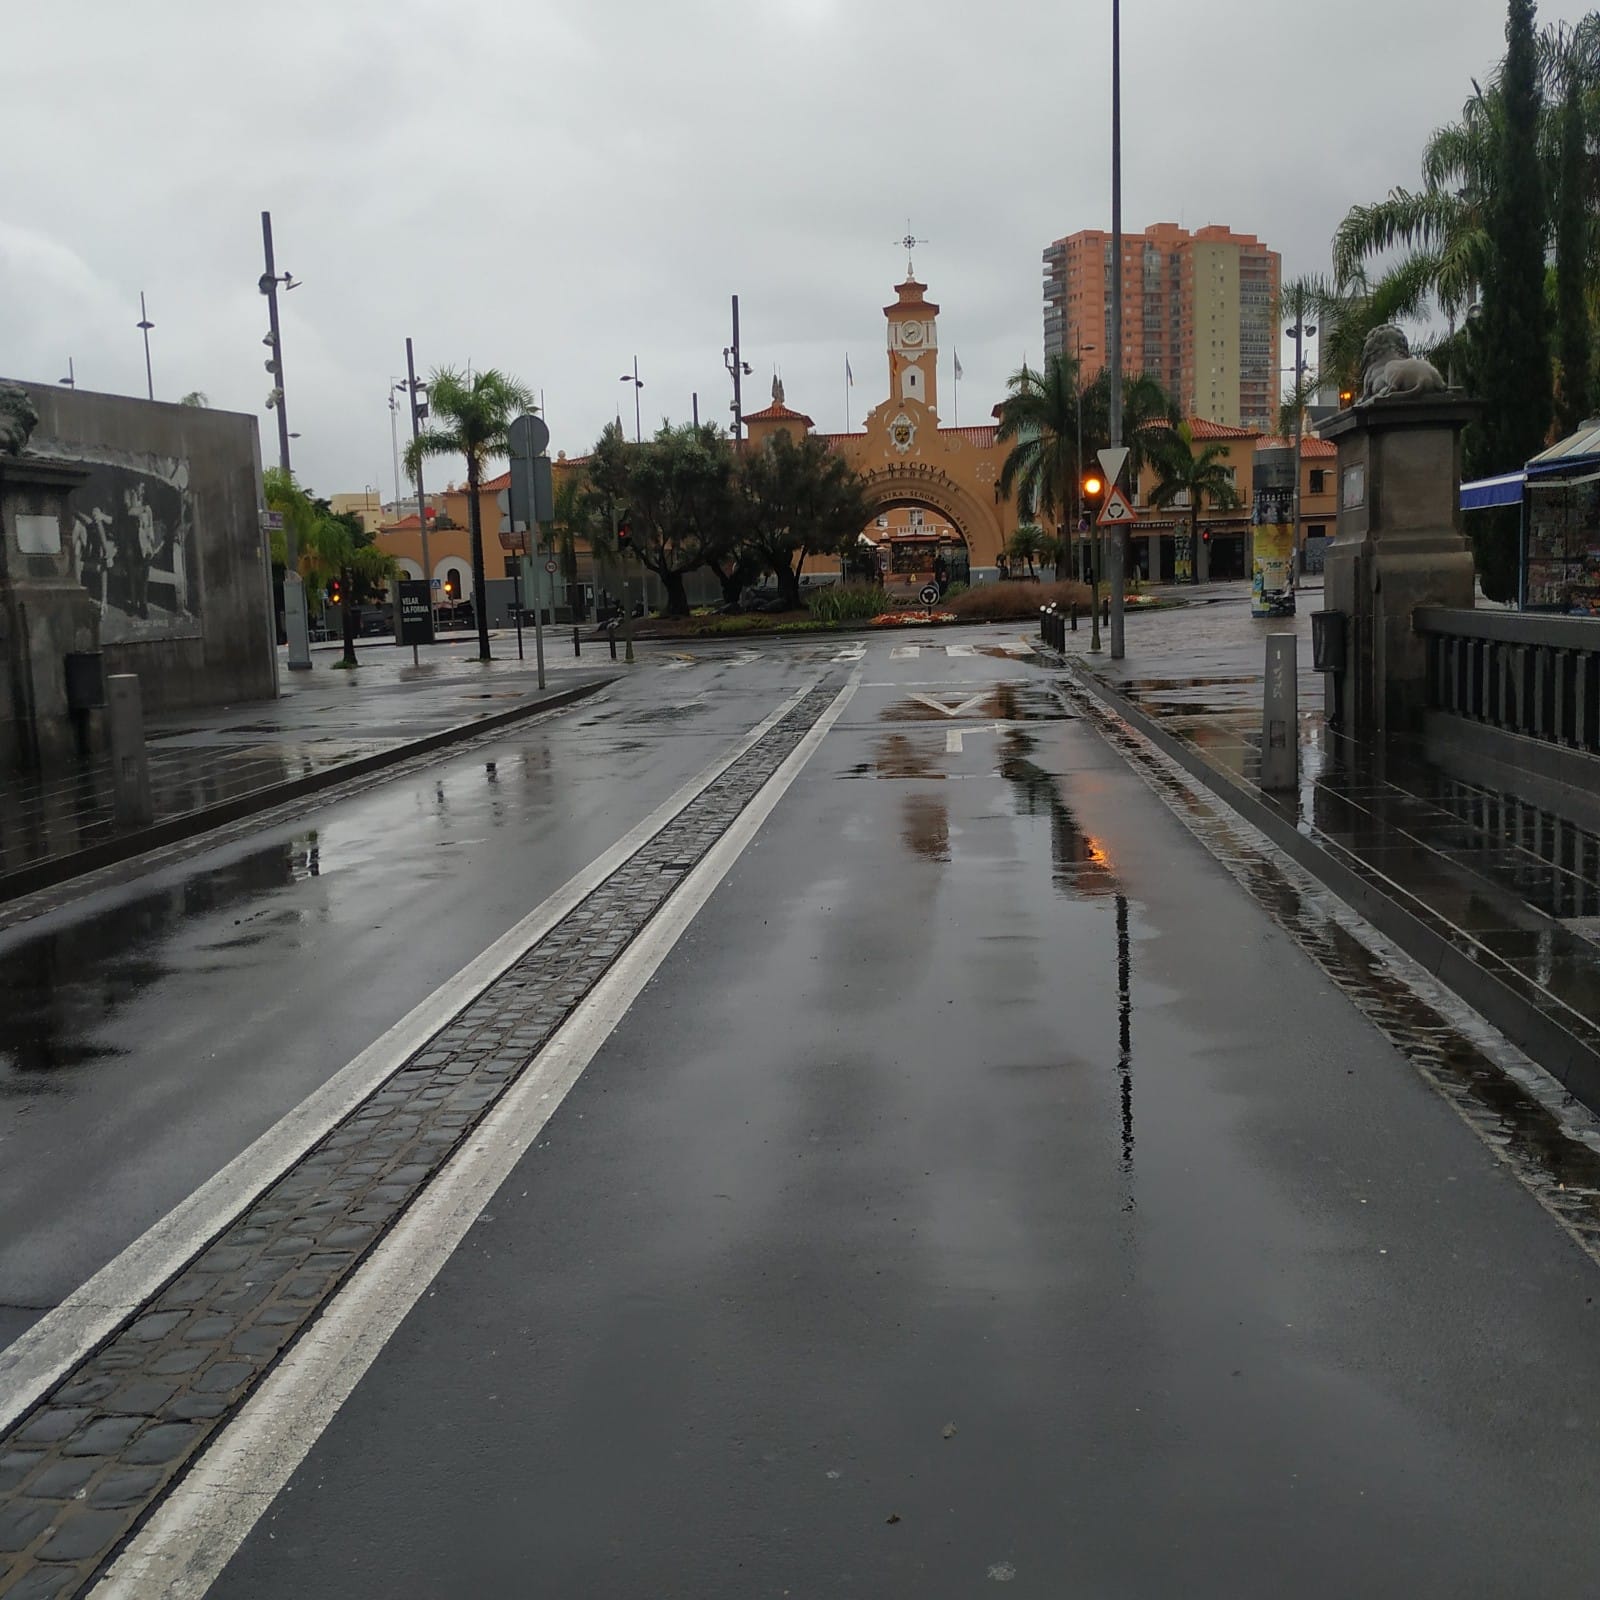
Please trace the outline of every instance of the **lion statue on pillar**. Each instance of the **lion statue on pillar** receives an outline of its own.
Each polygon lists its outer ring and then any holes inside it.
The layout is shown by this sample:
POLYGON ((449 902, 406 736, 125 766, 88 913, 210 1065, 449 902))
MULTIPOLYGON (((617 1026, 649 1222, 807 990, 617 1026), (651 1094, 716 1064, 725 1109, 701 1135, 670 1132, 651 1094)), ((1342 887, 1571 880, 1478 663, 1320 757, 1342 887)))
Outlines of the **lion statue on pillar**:
POLYGON ((0 455, 20 456, 39 420, 38 415, 26 391, 13 385, 0 385, 0 455))
POLYGON ((1430 362, 1411 354, 1406 334, 1398 325, 1386 324, 1373 330, 1365 340, 1362 356, 1363 378, 1361 400, 1395 397, 1413 398, 1444 391, 1447 386, 1444 378, 1430 362))

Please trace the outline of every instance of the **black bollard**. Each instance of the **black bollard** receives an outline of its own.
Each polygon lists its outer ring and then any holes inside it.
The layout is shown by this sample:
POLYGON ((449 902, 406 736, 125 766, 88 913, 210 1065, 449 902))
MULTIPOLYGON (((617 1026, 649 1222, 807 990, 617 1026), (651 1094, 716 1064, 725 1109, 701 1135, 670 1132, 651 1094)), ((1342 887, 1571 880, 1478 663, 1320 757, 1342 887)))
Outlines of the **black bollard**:
POLYGON ((610 657, 613 661, 617 659, 617 653, 615 632, 613 631, 608 634, 608 639, 610 650, 610 657))
POLYGON ((573 644, 575 657, 581 657, 581 649, 579 628, 574 625, 573 634, 573 644))
POLYGON ((1076 603, 1073 603, 1070 608, 1070 615, 1071 631, 1077 631, 1078 625, 1078 609, 1076 603))

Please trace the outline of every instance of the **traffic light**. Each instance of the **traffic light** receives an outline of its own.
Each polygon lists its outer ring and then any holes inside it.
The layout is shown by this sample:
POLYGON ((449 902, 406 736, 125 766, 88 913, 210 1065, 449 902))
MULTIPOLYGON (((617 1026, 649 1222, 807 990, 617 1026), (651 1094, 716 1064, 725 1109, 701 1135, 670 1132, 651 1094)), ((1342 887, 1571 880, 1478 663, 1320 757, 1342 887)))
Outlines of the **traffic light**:
POLYGON ((616 541, 619 554, 627 553, 631 548, 631 523, 628 516, 624 515, 618 522, 616 534, 616 541))
POLYGON ((455 586, 454 581, 448 577, 444 581, 444 593, 447 599, 453 598, 455 591, 455 586))
POLYGON ((1353 388, 1341 388, 1339 392, 1339 404, 1342 409, 1347 408, 1352 405, 1355 398, 1353 388))
POLYGON ((1086 499, 1096 499, 1103 493, 1104 484, 1101 478, 1096 474, 1090 472, 1083 481, 1083 493, 1086 499))
POLYGON ((328 600, 335 605, 341 604, 342 598, 342 586, 340 578, 334 578, 328 583, 327 592, 328 600))

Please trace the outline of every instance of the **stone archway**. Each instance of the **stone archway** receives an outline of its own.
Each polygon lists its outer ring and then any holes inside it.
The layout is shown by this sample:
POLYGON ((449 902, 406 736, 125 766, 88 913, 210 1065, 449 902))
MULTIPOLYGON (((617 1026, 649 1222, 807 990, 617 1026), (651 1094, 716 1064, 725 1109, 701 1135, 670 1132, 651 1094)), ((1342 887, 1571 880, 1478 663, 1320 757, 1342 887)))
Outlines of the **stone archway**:
POLYGON ((973 566, 992 566, 1004 545, 1003 527, 996 509, 987 507, 968 489, 937 466, 916 462, 871 468, 862 473, 872 515, 903 507, 925 507, 945 516, 965 542, 973 566))

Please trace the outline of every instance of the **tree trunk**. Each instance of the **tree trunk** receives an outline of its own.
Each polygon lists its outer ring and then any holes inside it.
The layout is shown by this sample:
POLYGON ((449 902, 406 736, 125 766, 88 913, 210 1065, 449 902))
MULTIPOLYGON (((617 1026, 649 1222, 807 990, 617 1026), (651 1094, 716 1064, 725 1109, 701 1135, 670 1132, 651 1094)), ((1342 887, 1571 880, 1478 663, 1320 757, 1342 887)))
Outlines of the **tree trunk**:
POLYGON ((479 498, 479 467, 475 458, 469 454, 467 463, 470 538, 474 588, 473 603, 480 648, 480 660, 491 660, 488 630, 487 606, 488 602, 479 498))
POLYGON ((662 567, 655 569, 662 581, 666 594, 666 612, 668 616, 688 618, 690 611, 682 572, 662 567))
POLYGON ((797 609, 801 608, 799 571, 786 560, 774 566, 774 573, 782 599, 787 609, 797 609))
POLYGON ((1191 491, 1192 498, 1191 517, 1191 585, 1197 585, 1209 578, 1209 560, 1205 562, 1206 570, 1205 577, 1201 575, 1202 561, 1202 547, 1200 533, 1198 493, 1191 491))
POLYGON ((348 668, 357 666, 354 592, 349 567, 341 567, 340 573, 342 630, 343 638, 343 665, 348 668))
POLYGON ((726 569, 714 561, 706 563, 717 579, 720 587, 723 605, 731 609, 738 609, 744 585, 744 573, 740 562, 736 559, 726 569))

